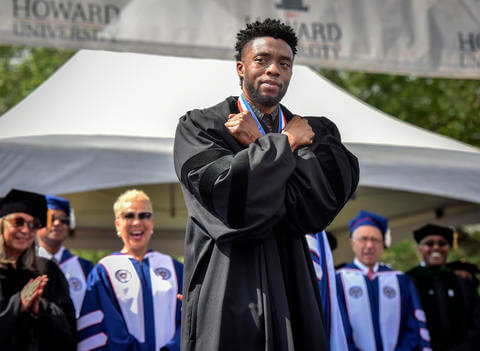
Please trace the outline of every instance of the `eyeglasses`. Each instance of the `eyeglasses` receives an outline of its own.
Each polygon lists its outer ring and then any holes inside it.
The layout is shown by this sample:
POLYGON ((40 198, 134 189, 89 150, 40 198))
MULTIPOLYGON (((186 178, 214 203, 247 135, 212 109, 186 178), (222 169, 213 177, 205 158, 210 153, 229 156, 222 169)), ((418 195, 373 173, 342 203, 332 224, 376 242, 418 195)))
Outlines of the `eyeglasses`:
POLYGON ((428 240, 426 241, 421 243, 421 245, 425 245, 429 247, 434 247, 432 246, 438 245, 439 247, 443 247, 449 244, 448 243, 448 242, 444 240, 437 240, 439 241, 432 240, 428 240))
POLYGON ((132 221, 136 218, 138 218, 140 220, 148 220, 152 218, 152 212, 141 212, 137 213, 133 212, 125 212, 127 213, 122 213, 122 218, 128 221, 132 221))
POLYGON ((5 218, 6 221, 11 225, 16 228, 21 228, 25 226, 26 225, 27 226, 29 230, 38 229, 42 226, 40 221, 36 218, 33 218, 35 219, 29 221, 22 217, 16 217, 12 218, 5 218))
POLYGON ((379 238, 369 237, 360 237, 358 238, 353 238, 357 241, 363 244, 365 244, 369 241, 373 242, 371 243, 377 245, 382 243, 382 240, 378 239, 379 238))
POLYGON ((53 224, 56 220, 59 220, 61 224, 69 225, 70 223, 70 218, 68 216, 62 215, 58 216, 52 215, 51 219, 53 224))

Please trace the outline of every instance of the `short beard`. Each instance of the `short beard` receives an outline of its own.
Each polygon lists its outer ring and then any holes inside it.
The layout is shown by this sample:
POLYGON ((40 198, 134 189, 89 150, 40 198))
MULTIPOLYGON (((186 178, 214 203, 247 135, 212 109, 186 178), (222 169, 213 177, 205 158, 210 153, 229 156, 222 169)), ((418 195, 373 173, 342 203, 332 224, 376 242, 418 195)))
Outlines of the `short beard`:
POLYGON ((284 96, 286 92, 286 87, 284 90, 282 86, 277 96, 267 96, 261 95, 257 89, 247 80, 244 80, 245 87, 247 91, 249 96, 253 101, 255 103, 261 106, 272 107, 277 106, 280 102, 284 96))

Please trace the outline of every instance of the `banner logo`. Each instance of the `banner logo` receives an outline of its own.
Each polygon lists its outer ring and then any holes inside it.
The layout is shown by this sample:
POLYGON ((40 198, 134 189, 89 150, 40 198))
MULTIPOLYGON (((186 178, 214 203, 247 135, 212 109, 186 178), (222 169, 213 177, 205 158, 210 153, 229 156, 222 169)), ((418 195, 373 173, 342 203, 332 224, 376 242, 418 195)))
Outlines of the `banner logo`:
MULTIPOLYGON (((340 57, 341 45, 340 41, 343 34, 342 30, 339 24, 332 22, 333 23, 311 22, 300 22, 286 18, 283 21, 294 29, 299 40, 298 45, 298 57, 327 60, 338 60, 340 57)), ((246 23, 251 23, 252 21, 250 17, 246 17, 246 23)))
POLYGON ((117 2, 112 0, 108 3, 104 1, 95 2, 94 0, 89 2, 79 1, 57 0, 11 0, 13 13, 13 26, 12 30, 15 35, 20 37, 82 41, 95 41, 102 40, 99 34, 106 26, 117 19, 121 12, 117 2))
POLYGON ((459 63, 460 67, 465 68, 472 68, 476 69, 480 68, 480 32, 478 33, 468 32, 470 33, 458 32, 459 56, 459 63))

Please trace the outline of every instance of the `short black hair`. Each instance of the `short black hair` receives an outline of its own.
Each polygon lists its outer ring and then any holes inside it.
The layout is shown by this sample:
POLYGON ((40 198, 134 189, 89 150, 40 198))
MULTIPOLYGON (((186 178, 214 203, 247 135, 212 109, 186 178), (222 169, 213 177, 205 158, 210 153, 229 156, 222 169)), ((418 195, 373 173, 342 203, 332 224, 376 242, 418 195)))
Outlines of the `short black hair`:
POLYGON ((267 18, 263 22, 257 21, 252 23, 248 23, 246 28, 238 32, 236 36, 237 40, 235 47, 236 53, 235 57, 237 61, 240 61, 242 57, 242 52, 245 45, 252 40, 259 37, 271 37, 284 40, 291 48, 294 56, 297 52, 297 47, 298 39, 292 27, 283 23, 276 19, 267 18))

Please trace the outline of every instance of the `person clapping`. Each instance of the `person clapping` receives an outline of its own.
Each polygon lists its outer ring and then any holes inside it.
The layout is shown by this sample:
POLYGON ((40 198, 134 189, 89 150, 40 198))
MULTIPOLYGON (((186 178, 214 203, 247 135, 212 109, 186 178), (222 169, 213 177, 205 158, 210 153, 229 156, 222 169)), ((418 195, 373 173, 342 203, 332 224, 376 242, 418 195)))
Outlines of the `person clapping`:
POLYGON ((46 224, 47 207, 44 196, 39 194, 13 189, 0 202, 0 344, 2 350, 46 350, 50 351, 61 350, 76 350, 76 326, 74 308, 69 296, 68 285, 62 273, 56 265, 48 260, 36 256, 35 249, 35 237, 37 230, 46 224))

